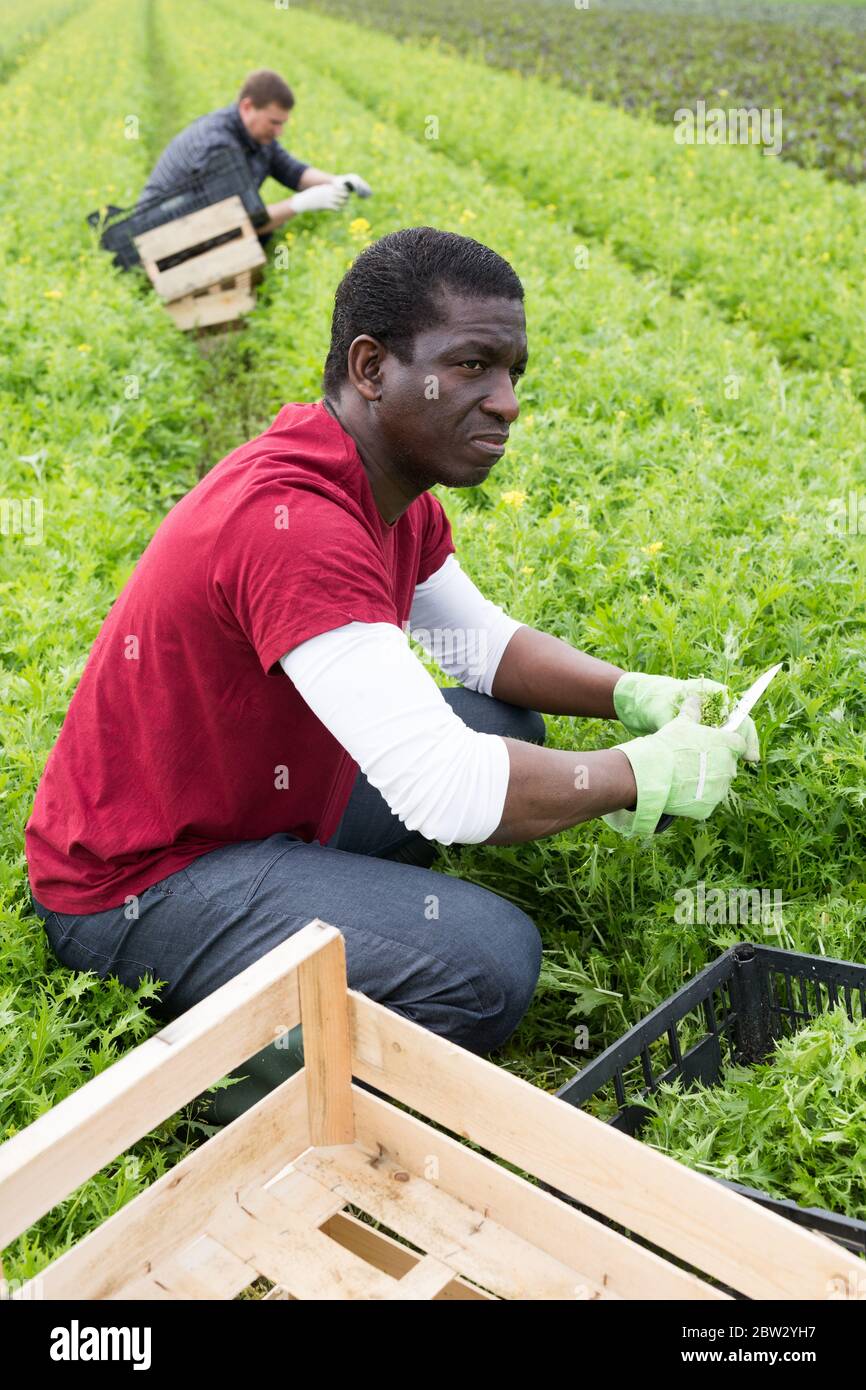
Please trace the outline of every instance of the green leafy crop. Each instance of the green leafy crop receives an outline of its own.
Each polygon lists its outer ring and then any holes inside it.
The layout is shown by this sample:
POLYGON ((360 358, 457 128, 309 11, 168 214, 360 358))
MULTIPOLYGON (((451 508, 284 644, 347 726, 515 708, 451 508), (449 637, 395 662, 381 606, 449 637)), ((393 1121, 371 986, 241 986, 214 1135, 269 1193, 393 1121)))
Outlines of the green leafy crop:
POLYGON ((717 1087, 683 1090, 680 1083, 664 1083, 645 1103, 653 1113, 642 1133, 643 1141, 700 1171, 761 1189, 769 1195, 859 1218, 866 1215, 866 1019, 850 1020, 841 1006, 824 1014, 808 1026, 777 1043, 772 1057, 758 1065, 730 1067, 717 1087))
POLYGON ((724 691, 711 691, 701 696, 701 722, 705 725, 716 727, 720 726, 726 718, 729 710, 730 701, 724 691))
MULTIPOLYGON (((0 48, 16 56, 0 89, 0 126, 10 139, 0 176, 2 292, 0 522, 32 498, 45 512, 41 542, 9 523, 0 537, 0 954, 7 997, 0 999, 0 1140, 13 1135, 144 1038, 146 994, 60 965, 30 907, 22 837, 36 786, 103 618, 166 510, 218 459, 268 426, 284 403, 318 398, 336 284, 365 244, 402 226, 428 224, 475 237, 508 258, 525 284, 530 359, 507 452, 483 487, 437 489, 466 567, 483 592, 517 619, 626 669, 689 677, 710 672, 736 693, 785 651, 787 675, 760 704, 762 764, 737 778, 735 804, 641 846, 596 821, 527 844, 442 846, 440 868, 525 910, 545 943, 543 972, 525 1019, 492 1060, 551 1091, 743 934, 742 925, 677 921, 676 892, 691 884, 779 888, 786 906, 774 945, 854 960, 866 959, 863 805, 866 800, 866 502, 857 518, 866 441, 866 238, 861 189, 742 147, 678 146, 669 129, 551 82, 495 68, 435 45, 406 44, 293 4, 290 16, 261 0, 68 0, 14 0, 0 8, 0 48), (265 52, 299 96, 288 146, 317 165, 369 174, 376 196, 333 217, 299 217, 275 238, 255 308, 242 330, 208 342, 206 355, 176 330, 142 273, 121 274, 101 251, 82 214, 107 202, 130 206, 167 140, 191 120, 225 103, 265 52), (21 39, 46 17, 58 20, 56 38, 21 39), (141 139, 124 139, 122 114, 141 112, 141 139), (65 103, 45 108, 62 62, 65 103)), ((3 1253, 6 1277, 28 1277, 183 1157, 184 1132, 174 1116, 66 1198, 3 1253)), ((548 715, 547 746, 567 751, 606 748, 618 736, 610 721, 548 715)), ((813 90, 846 78, 814 52, 800 106, 816 115, 799 142, 823 139, 813 90)), ((637 32, 631 68, 651 73, 637 32)), ((850 126, 850 148, 861 162, 860 115, 850 126)), ((563 3, 582 35, 591 16, 563 3)), ((439 23, 445 42, 461 42, 461 31, 439 23)), ((273 182, 261 190, 269 202, 286 196, 273 182)), ((835 1145, 820 1145, 832 1172, 835 1145)), ((741 1155, 756 1142, 746 1124, 741 1155)))

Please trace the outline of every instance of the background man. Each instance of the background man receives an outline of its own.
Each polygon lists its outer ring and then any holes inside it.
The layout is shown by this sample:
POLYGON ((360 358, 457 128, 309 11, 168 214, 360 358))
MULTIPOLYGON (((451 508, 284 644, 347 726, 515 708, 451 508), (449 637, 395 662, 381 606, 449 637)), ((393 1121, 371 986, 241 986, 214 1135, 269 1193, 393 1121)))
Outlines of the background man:
POLYGON ((757 758, 755 726, 748 720, 741 736, 702 726, 677 709, 695 683, 622 670, 516 621, 480 593, 458 563, 447 515, 431 487, 480 487, 503 454, 528 354, 521 282, 507 261, 472 239, 420 226, 389 234, 362 252, 337 288, 322 400, 283 406, 270 428, 223 459, 165 517, 103 623, 38 788, 25 838, 33 902, 60 962, 135 984, 146 970, 168 983, 158 1007, 168 1019, 187 1009, 317 916, 345 933, 349 986, 479 1054, 504 1043, 530 1004, 541 962, 539 931, 526 913, 491 891, 430 869, 436 844, 510 844, 545 837, 600 815, 626 834, 651 833, 664 811, 704 820, 727 793, 740 755, 757 758), (547 748, 541 712, 620 719, 634 738, 611 749, 581 752, 547 748), (431 653, 462 685, 440 689, 409 646, 406 631, 477 636, 431 653))
POLYGON ((294 158, 278 141, 296 101, 290 87, 277 73, 263 68, 248 75, 236 102, 196 119, 172 139, 159 158, 138 201, 171 195, 195 173, 200 173, 217 150, 230 147, 241 153, 258 188, 268 176, 297 191, 292 197, 267 206, 269 221, 256 229, 261 238, 301 212, 340 209, 349 195, 349 186, 362 196, 370 196, 370 187, 357 173, 331 174, 294 158))

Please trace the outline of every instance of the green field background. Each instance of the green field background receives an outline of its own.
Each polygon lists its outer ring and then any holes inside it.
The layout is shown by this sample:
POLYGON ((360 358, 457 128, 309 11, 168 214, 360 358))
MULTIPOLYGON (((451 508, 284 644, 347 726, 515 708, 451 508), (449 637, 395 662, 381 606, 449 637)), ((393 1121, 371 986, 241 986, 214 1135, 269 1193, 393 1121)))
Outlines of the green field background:
MULTIPOLYGON (((82 4, 8 4, 0 16, 2 327, 0 497, 42 499, 44 540, 0 535, 0 798, 0 1137, 9 1137, 155 1030, 146 1006, 155 985, 133 991, 58 968, 29 906, 22 834, 39 776, 102 620, 162 516, 225 453, 267 425, 285 401, 317 399, 335 284, 362 247, 389 230, 423 222, 476 237, 509 258, 525 284, 530 355, 512 447, 481 489, 438 493, 451 519, 460 561, 482 590, 515 617, 627 668, 726 679, 737 692, 774 661, 787 667, 760 709, 763 762, 737 777, 732 802, 704 824, 681 824, 653 843, 628 843, 598 821, 529 845, 444 850, 440 866, 515 901, 536 919, 546 947, 541 982, 528 1015, 495 1062, 551 1090, 732 942, 750 933, 784 947, 866 960, 866 874, 863 860, 866 538, 832 525, 840 499, 865 488, 866 318, 863 187, 855 180, 741 147, 678 147, 659 115, 577 92, 553 73, 487 65, 446 45, 364 28, 304 6, 280 12, 264 0, 82 0, 82 4), (205 354, 180 334, 141 276, 116 272, 83 219, 94 207, 132 203, 166 140, 196 115, 232 100, 246 71, 265 64, 284 72, 298 98, 284 143, 313 164, 367 176, 376 194, 337 217, 299 218, 277 241, 256 310, 241 331, 205 354), (674 892, 698 881, 783 892, 782 930, 676 923, 674 892), (579 1024, 588 1027, 588 1052, 574 1043, 579 1024), (425 138, 431 113, 439 119, 439 139, 425 138)), ((187 1130, 176 1115, 66 1199, 3 1254, 7 1277, 26 1277, 173 1165, 207 1129, 187 1130)), ((624 737, 620 725, 549 717, 550 747, 605 748, 624 737)))

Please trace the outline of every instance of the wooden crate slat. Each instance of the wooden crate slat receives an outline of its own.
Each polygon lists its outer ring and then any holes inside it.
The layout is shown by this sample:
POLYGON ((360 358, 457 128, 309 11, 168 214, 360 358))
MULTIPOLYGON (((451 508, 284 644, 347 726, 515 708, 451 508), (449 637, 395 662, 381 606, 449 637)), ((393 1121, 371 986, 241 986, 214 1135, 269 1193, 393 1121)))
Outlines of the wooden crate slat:
MULTIPOLYGON (((156 1280, 147 1273, 129 1281, 120 1291, 109 1293, 103 1296, 105 1301, 182 1301, 185 1296, 171 1289, 164 1287, 156 1280)), ((70 1299, 81 1296, 71 1292, 63 1296, 70 1299)))
POLYGON ((587 1290, 584 1278, 577 1271, 497 1223, 478 1210, 396 1165, 385 1152, 371 1153, 357 1146, 310 1149, 296 1161, 299 1169, 310 1174, 398 1234, 451 1267, 452 1273, 464 1276, 504 1298, 525 1300, 540 1299, 572 1300, 577 1297, 600 1297, 598 1288, 587 1290))
POLYGON ((351 1048, 344 939, 338 933, 324 949, 300 965, 298 979, 307 1084, 311 1145, 351 1144, 354 1139, 351 1048))
MULTIPOLYGON (((325 1233, 399 1281, 419 1263, 420 1257, 389 1235, 361 1221, 350 1212, 340 1212, 319 1228, 325 1233)), ((495 1301, 493 1296, 476 1288, 465 1280, 452 1275, 451 1280, 435 1298, 440 1301, 467 1300, 495 1301)))
POLYGON ((260 1191, 254 1198, 251 1211, 239 1206, 220 1210, 217 1239, 274 1282, 282 1285, 299 1299, 367 1299, 376 1300, 390 1298, 396 1282, 353 1254, 268 1193, 260 1191))
MULTIPOLYGON (((254 1183, 232 1195, 231 1205, 239 1204, 256 1211, 255 1202, 259 1193, 278 1199, 281 1208, 304 1220, 311 1226, 318 1228, 326 1221, 342 1210, 346 1204, 344 1199, 305 1173, 293 1167, 292 1171, 280 1177, 276 1182, 254 1183)), ((209 1229, 216 1230, 215 1226, 209 1222, 209 1229)))
POLYGON ((429 1178, 441 1189, 486 1212, 494 1220, 542 1248, 565 1264, 573 1264, 579 1250, 581 1269, 588 1282, 603 1289, 607 1297, 652 1300, 701 1299, 711 1301, 729 1301, 730 1296, 710 1284, 547 1193, 528 1185, 522 1178, 380 1098, 354 1086, 357 1143, 374 1153, 380 1144, 407 1171, 428 1176, 432 1159, 436 1161, 437 1176, 429 1178))
POLYGON ((156 270, 154 263, 148 262, 146 266, 158 295, 165 301, 171 301, 263 263, 267 259, 258 240, 250 228, 250 234, 224 244, 187 260, 162 272, 156 270))
POLYGON ((274 1024, 289 1030, 300 1022, 297 968, 307 956, 328 945, 338 930, 315 919, 229 981, 0 1146, 0 1250, 117 1155, 209 1086, 274 1040, 274 1024))
POLYGON ((113 1297, 120 1299, 144 1299, 171 1296, 178 1299, 227 1300, 235 1297, 258 1278, 258 1271, 246 1264, 206 1233, 197 1238, 192 1244, 159 1262, 146 1277, 133 1280, 113 1297))
POLYGON ((134 244, 142 260, 156 262, 164 258, 233 229, 249 219, 241 198, 236 194, 204 208, 169 221, 133 237, 134 244))
POLYGON ((147 1275, 151 1267, 201 1233, 207 1220, 224 1195, 251 1181, 266 1181, 273 1171, 308 1147, 309 1141, 304 1071, 300 1071, 272 1091, 231 1125, 225 1127, 44 1269, 19 1292, 24 1297, 30 1284, 35 1284, 40 1297, 47 1299, 78 1298, 102 1299, 110 1297, 130 1281, 147 1275))
POLYGON ((213 286, 207 295, 201 297, 188 295, 176 300, 168 301, 165 306, 179 328, 184 331, 199 327, 208 327, 238 319, 250 313, 255 306, 255 296, 250 290, 239 288, 228 290, 213 286))
POLYGON ((682 1164, 452 1044, 355 991, 349 991, 355 1075, 480 1146, 581 1201, 740 1292, 754 1298, 824 1299, 830 1287, 857 1289, 862 1262, 830 1240, 799 1227, 682 1164))
POLYGON ((454 1281, 454 1271, 450 1266, 432 1256, 428 1255, 416 1262, 412 1269, 397 1282, 391 1297, 392 1301, 432 1301, 454 1281))

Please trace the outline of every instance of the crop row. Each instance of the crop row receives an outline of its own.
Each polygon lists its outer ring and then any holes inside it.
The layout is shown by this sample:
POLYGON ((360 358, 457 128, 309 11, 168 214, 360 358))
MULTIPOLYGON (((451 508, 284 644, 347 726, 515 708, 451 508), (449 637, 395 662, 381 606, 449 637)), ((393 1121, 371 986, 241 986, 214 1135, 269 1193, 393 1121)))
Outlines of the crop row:
POLYGON ((424 5, 402 0, 306 0, 317 10, 395 34, 441 43, 449 53, 471 54, 491 65, 558 81, 573 91, 669 124, 678 108, 692 108, 700 95, 711 104, 784 109, 785 121, 784 158, 854 183, 866 179, 866 88, 863 84, 866 33, 861 9, 853 8, 817 9, 788 4, 761 5, 676 3, 576 5, 560 0, 478 0, 470 6, 458 0, 432 0, 424 5))
MULTIPOLYGON (((153 1029, 143 1004, 148 990, 132 991, 58 968, 38 920, 30 910, 22 837, 35 787, 100 624, 161 515, 195 476, 200 406, 195 348, 178 334, 155 298, 130 277, 119 276, 101 252, 83 214, 105 201, 130 202, 146 173, 147 156, 127 117, 147 110, 144 5, 138 0, 99 0, 58 29, 58 46, 39 45, 0 92, 0 125, 5 135, 5 156, 0 176, 0 262, 3 268, 0 371, 0 718, 4 758, 0 781, 0 957, 4 964, 0 996, 0 1141, 56 1103, 153 1029), (62 70, 63 101, 53 96, 62 70)), ((164 1137, 135 1146, 137 1167, 120 1160, 68 1198, 23 1238, 4 1260, 7 1277, 23 1277, 165 1170, 175 1147, 164 1137)))
MULTIPOLYGON (((499 185, 508 184, 539 205, 555 204, 559 219, 573 228, 575 239, 602 238, 631 269, 656 275, 670 291, 717 305, 731 320, 746 319, 784 361, 820 369, 849 368, 854 388, 866 402, 866 299, 862 271, 866 250, 866 207, 863 190, 828 181, 819 172, 800 170, 745 145, 676 144, 672 125, 664 129, 540 81, 493 71, 478 63, 309 14, 292 13, 298 53, 358 97, 384 121, 396 123, 422 145, 429 157, 429 181, 438 181, 437 157, 477 164, 499 185)), ((246 0, 247 11, 272 33, 279 32, 280 15, 257 0, 246 0)))
POLYGON ((83 9, 88 0, 4 0, 0 21, 0 83, 5 82, 27 59, 33 49, 60 28, 63 22, 83 9))

